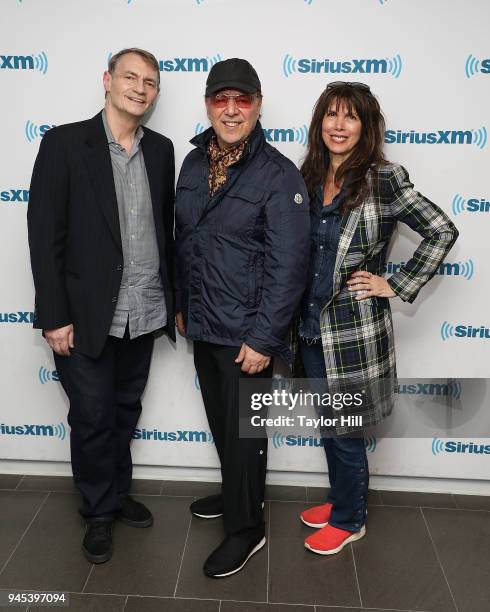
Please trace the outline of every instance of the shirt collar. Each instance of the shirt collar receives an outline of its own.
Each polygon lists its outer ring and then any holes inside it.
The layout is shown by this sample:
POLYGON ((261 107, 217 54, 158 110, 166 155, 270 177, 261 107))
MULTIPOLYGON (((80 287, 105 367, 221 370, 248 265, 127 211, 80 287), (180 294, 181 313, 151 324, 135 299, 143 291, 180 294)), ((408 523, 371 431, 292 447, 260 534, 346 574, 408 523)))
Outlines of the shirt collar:
MULTIPOLYGON (((102 119, 108 143, 109 144, 115 144, 120 146, 118 142, 115 139, 109 125, 106 114, 105 109, 102 109, 102 119)), ((135 136, 133 144, 133 150, 138 146, 144 134, 143 128, 139 125, 135 133, 135 136)))

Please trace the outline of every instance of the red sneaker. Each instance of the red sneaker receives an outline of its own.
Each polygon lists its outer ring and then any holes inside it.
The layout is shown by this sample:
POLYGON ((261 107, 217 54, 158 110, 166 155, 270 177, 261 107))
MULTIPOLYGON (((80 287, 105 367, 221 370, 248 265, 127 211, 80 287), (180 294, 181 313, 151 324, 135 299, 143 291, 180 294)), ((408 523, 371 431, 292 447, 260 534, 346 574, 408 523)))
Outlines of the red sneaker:
POLYGON ((305 547, 315 553, 322 555, 331 555, 339 552, 349 543, 361 539, 367 533, 364 524, 359 532, 353 532, 339 529, 330 525, 326 526, 305 539, 305 547))
POLYGON ((306 525, 310 527, 319 529, 325 527, 328 523, 332 511, 333 505, 330 503, 325 503, 325 504, 317 506, 304 510, 300 515, 300 520, 306 525))

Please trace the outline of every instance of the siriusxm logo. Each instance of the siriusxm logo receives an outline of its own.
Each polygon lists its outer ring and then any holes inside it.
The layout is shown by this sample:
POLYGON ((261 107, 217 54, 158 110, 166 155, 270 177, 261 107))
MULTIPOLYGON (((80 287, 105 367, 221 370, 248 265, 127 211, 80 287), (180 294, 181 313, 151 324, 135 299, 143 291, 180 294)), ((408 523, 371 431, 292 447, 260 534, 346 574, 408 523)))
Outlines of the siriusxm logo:
MULTIPOLYGON (((290 446, 299 448, 304 447, 322 447, 323 445, 322 439, 312 436, 289 435, 285 436, 280 433, 276 430, 272 437, 273 448, 278 449, 283 446, 290 446)), ((365 444, 367 452, 374 452, 377 445, 376 437, 372 435, 365 438, 365 444)))
POLYGON ((480 213, 486 213, 490 212, 490 201, 484 198, 471 198, 466 200, 458 194, 456 194, 453 199, 452 204, 452 211, 455 216, 464 212, 473 213, 473 212, 480 213))
POLYGON ((153 441, 182 442, 195 443, 213 443, 213 437, 210 431, 191 431, 187 430, 167 431, 162 431, 155 429, 151 430, 143 428, 144 429, 135 429, 132 437, 136 440, 153 441))
POLYGON ((403 67, 403 61, 399 54, 391 58, 380 58, 376 59, 372 58, 341 60, 306 58, 297 59, 287 54, 284 57, 282 66, 284 76, 288 77, 294 73, 305 74, 389 74, 395 78, 399 78, 403 67))
POLYGON ((407 131, 397 130, 387 130, 385 133, 385 144, 446 144, 450 145, 473 144, 482 150, 487 144, 487 131, 485 127, 477 129, 465 130, 439 130, 435 132, 427 132, 412 130, 407 131))
MULTIPOLYGON (((222 60, 221 56, 219 53, 213 56, 197 57, 176 57, 159 60, 159 67, 161 72, 208 72, 214 64, 222 60)), ((108 61, 110 61, 113 52, 108 53, 108 61)))
POLYGON ((24 311, 19 311, 17 312, 12 312, 0 313, 0 323, 25 323, 32 324, 34 320, 34 312, 24 311))
POLYGON ((47 131, 56 126, 53 124, 43 124, 39 125, 35 124, 28 120, 25 126, 25 135, 28 141, 31 142, 39 137, 42 138, 47 131))
POLYGON ((0 191, 0 202, 13 202, 24 203, 28 202, 29 198, 29 190, 23 189, 7 189, 9 190, 0 191))
POLYGON ((451 338, 486 339, 490 339, 490 328, 483 325, 479 326, 465 325, 460 324, 455 326, 445 321, 441 325, 440 333, 443 341, 449 340, 451 338))
POLYGON ((61 440, 64 440, 66 436, 66 429, 64 423, 60 422, 59 424, 34 424, 12 425, 0 424, 0 435, 32 436, 56 437, 61 440))
POLYGON ((445 384, 437 383, 422 383, 400 384, 396 386, 396 393, 401 394, 412 395, 435 396, 451 397, 455 399, 460 399, 463 387, 461 381, 454 379, 445 384))
POLYGON ((481 60, 470 54, 467 58, 465 65, 465 73, 467 78, 470 78, 474 76, 479 73, 484 74, 490 74, 490 58, 485 59, 481 60))
POLYGON ((39 368, 38 375, 39 380, 43 385, 51 381, 56 382, 60 382, 59 373, 55 370, 48 370, 42 366, 39 368))
POLYGON ((434 438, 432 442, 432 452, 434 456, 440 453, 476 454, 483 454, 487 455, 490 454, 490 444, 486 445, 472 442, 452 441, 444 441, 437 438, 434 438))
MULTIPOLYGON (((470 259, 465 262, 452 263, 446 262, 441 263, 437 269, 436 275, 451 276, 459 276, 469 280, 474 276, 474 261, 470 259)), ((394 274, 398 272, 406 266, 406 262, 401 262, 397 263, 389 261, 385 265, 385 273, 394 274)))
MULTIPOLYGON (((288 128, 263 128, 264 136, 267 142, 275 143, 280 142, 296 142, 304 146, 306 146, 308 139, 308 127, 304 124, 298 128, 294 127, 288 128)), ((198 135, 206 129, 204 125, 197 123, 194 131, 195 135, 198 135)))
POLYGON ((37 70, 46 75, 48 68, 48 58, 45 52, 43 51, 35 55, 0 55, 0 69, 7 70, 37 70))
POLYGON ((159 61, 160 71, 165 72, 208 72, 211 67, 222 59, 219 53, 216 55, 211 57, 191 58, 185 58, 185 57, 161 60, 159 61))

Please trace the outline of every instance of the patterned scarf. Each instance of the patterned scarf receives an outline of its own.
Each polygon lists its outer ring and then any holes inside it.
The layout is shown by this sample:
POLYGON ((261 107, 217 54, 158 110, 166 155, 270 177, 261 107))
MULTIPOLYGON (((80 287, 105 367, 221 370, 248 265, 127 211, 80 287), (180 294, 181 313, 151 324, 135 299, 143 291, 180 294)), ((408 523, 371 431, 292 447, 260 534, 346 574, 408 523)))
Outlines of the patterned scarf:
POLYGON ((242 157, 247 141, 247 140, 232 148, 223 150, 219 147, 216 136, 213 136, 208 146, 209 166, 209 175, 208 180, 209 192, 211 197, 215 194, 218 189, 226 183, 227 177, 227 168, 237 162, 242 157))

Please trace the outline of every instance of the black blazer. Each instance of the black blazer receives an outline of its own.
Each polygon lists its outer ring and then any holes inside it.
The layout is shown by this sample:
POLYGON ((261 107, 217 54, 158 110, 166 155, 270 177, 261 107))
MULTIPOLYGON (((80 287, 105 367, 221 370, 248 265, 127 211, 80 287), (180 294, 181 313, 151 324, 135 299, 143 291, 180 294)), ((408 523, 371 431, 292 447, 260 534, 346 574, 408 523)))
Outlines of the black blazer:
MULTIPOLYGON (((52 128, 43 137, 33 170, 27 218, 31 263, 36 294, 34 328, 53 329, 74 323, 74 345, 81 352, 94 358, 100 355, 111 325, 118 296, 123 271, 123 258, 118 211, 110 154, 101 113, 89 120, 52 128)), ((174 204, 174 157, 172 141, 145 127, 144 133, 141 143, 150 187, 157 240, 160 254, 160 269, 165 295, 168 316, 167 333, 175 341, 173 284, 172 279, 174 204)))

